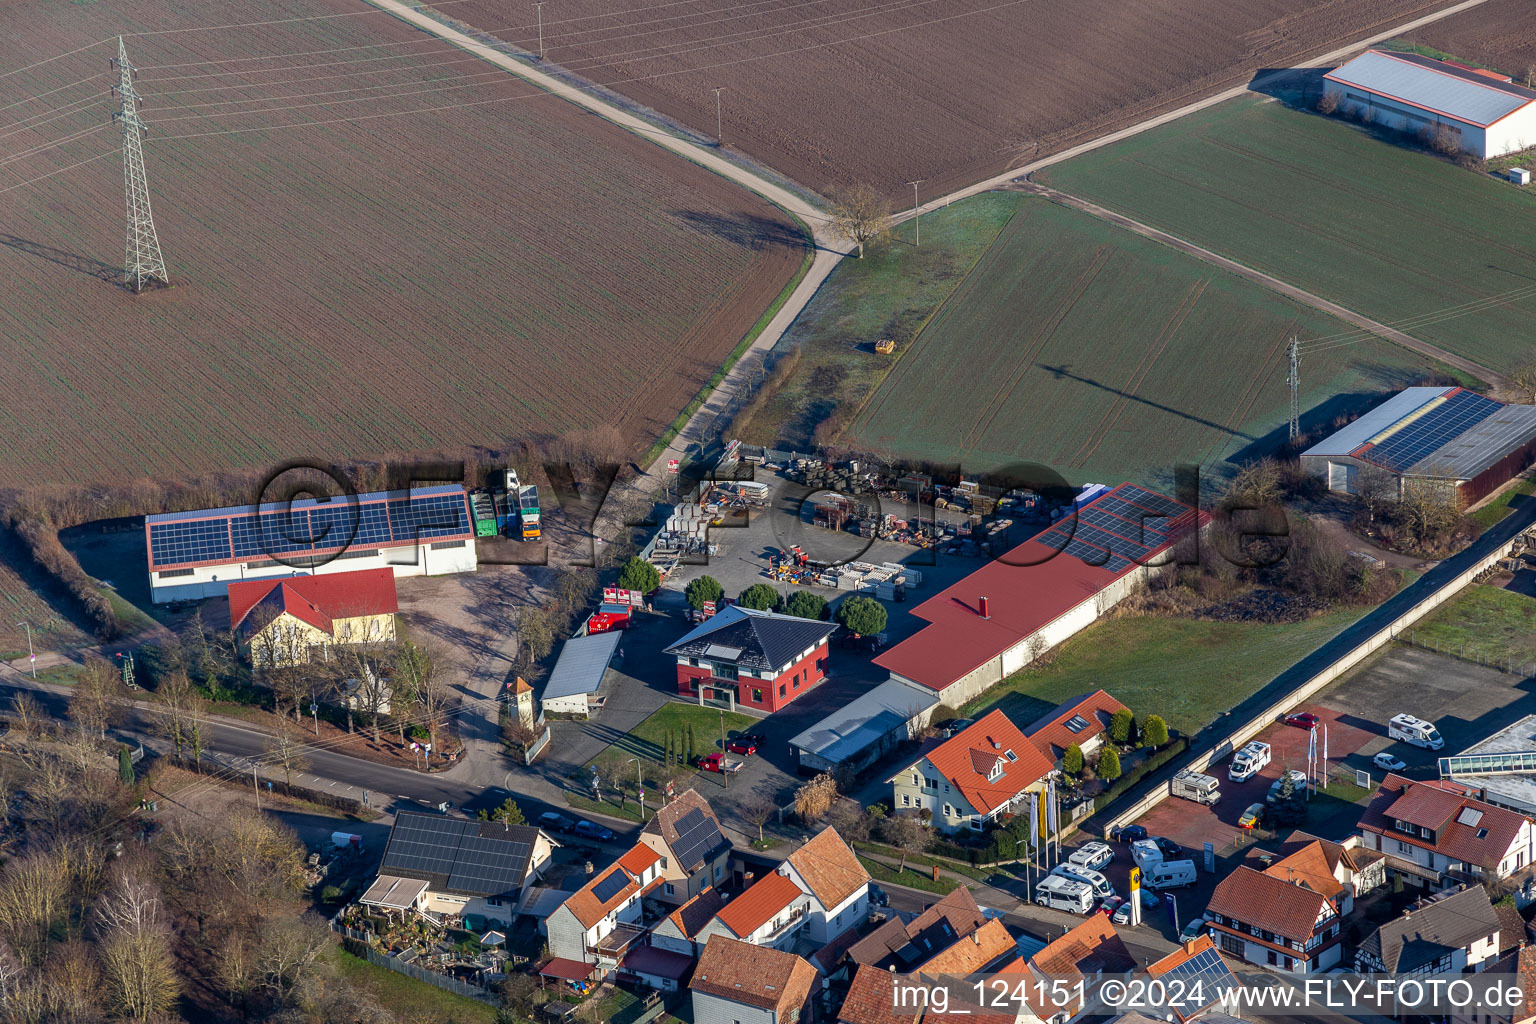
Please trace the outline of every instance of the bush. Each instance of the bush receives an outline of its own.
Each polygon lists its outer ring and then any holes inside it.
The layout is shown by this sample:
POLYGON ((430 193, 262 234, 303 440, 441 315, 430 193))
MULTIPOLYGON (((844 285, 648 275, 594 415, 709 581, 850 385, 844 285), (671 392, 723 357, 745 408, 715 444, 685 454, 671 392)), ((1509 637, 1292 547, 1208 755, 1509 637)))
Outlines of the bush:
POLYGON ((659 571, 649 562, 638 557, 631 557, 620 572, 617 585, 622 588, 643 593, 650 593, 659 587, 661 582, 659 571))
POLYGON ((1122 708, 1114 713, 1110 727, 1110 735, 1112 742, 1123 745, 1133 742, 1134 722, 1133 713, 1128 709, 1122 708))
POLYGON ((717 579, 708 575, 703 575, 687 583, 684 591, 687 602, 694 610, 702 610, 706 602, 715 602, 718 611, 718 603, 724 595, 724 588, 717 579))
POLYGON ((1337 112, 1339 105, 1339 98, 1337 92, 1325 91, 1319 99, 1316 108, 1318 112, 1326 116, 1330 116, 1337 112))
POLYGON ((875 599, 857 594, 846 599, 840 604, 837 614, 839 623, 853 633, 865 636, 875 635, 883 631, 887 623, 887 613, 884 607, 875 599))
POLYGON ((1139 763, 1128 773, 1123 775, 1104 792, 1094 798, 1095 811, 1103 810, 1141 780, 1186 750, 1188 746, 1188 739, 1180 735, 1162 749, 1156 752, 1139 763))
POLYGON ((762 611, 772 611, 777 609, 783 601, 782 595, 773 587, 765 583, 760 583, 749 586, 738 595, 737 603, 745 608, 762 611))
POLYGON ((1065 750, 1061 762, 1062 771, 1069 777, 1078 777, 1083 771, 1085 763, 1084 754, 1080 745, 1074 743, 1065 750))
POLYGON ((428 742, 430 739, 430 733, 426 727, 422 725, 411 725, 406 731, 406 735, 409 740, 414 740, 420 742, 428 742))
POLYGON ((320 895, 321 901, 327 904, 334 904, 340 902, 343 895, 343 891, 339 886, 333 885, 327 885, 321 890, 320 895))
POLYGON ((796 590, 788 598, 784 605, 784 613, 794 616, 807 619, 825 621, 830 618, 830 608, 826 599, 820 595, 807 590, 796 590))
POLYGON ((1096 767, 1096 774, 1098 778, 1106 783, 1110 783, 1121 777, 1121 767, 1117 748, 1112 744, 1104 744, 1101 748, 1096 767))
POLYGON ((1169 732, 1166 722, 1161 716, 1151 715, 1146 719, 1141 731, 1141 738, 1144 746, 1156 750, 1169 742, 1169 732))

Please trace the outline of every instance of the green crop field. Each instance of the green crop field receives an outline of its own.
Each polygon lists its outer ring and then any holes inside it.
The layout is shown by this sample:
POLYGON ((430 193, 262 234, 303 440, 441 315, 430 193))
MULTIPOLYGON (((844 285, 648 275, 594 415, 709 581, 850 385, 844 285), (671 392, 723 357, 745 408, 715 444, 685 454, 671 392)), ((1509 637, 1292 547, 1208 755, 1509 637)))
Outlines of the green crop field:
MULTIPOLYGON (((988 249, 965 270, 915 339, 853 417, 844 438, 848 443, 892 455, 987 469, 1018 460, 1046 464, 1069 478, 1159 482, 1175 463, 1217 461, 1276 440, 1286 418, 1285 346, 1293 332, 1306 339, 1345 331, 1340 322, 1177 251, 1076 211, 1038 199, 1011 194, 1012 215, 988 249)), ((1308 364, 1306 403, 1346 402, 1401 384, 1424 368, 1421 359, 1384 342, 1370 341, 1321 354, 1308 364)))
POLYGON ((1529 323, 1536 310, 1536 253, 1528 228, 1536 211, 1536 198, 1483 174, 1375 137, 1358 127, 1255 97, 1228 102, 1044 170, 1036 176, 1043 183, 1125 213, 1228 256, 1496 370, 1506 370, 1529 354, 1529 323))

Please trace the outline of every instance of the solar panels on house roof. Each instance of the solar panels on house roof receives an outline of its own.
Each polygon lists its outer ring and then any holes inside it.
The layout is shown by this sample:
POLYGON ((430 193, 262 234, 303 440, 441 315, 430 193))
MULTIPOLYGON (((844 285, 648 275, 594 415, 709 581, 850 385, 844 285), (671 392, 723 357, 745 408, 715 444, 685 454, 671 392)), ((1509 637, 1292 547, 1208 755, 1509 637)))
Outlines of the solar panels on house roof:
POLYGON ((1467 390, 1458 389, 1431 403, 1415 414, 1397 422, 1368 440, 1352 453, 1356 457, 1395 472, 1405 471, 1441 448, 1453 439, 1503 408, 1502 403, 1467 390))
POLYGON ((489 824, 480 821, 411 812, 398 813, 380 867, 381 874, 428 878, 435 888, 471 895, 498 896, 519 889, 531 862, 538 831, 530 827, 489 824))
POLYGON ((470 835, 461 840, 457 857, 448 878, 448 888, 458 891, 482 891, 495 893, 507 890, 506 881, 509 877, 521 878, 521 865, 528 860, 531 852, 531 843, 470 835))
POLYGON ((605 904, 615 896, 629 884, 630 878, 621 868, 615 867, 608 874, 597 882, 593 888, 593 894, 601 903, 605 904))
POLYGON ((338 551, 414 545, 424 541, 465 538, 473 535, 465 490, 456 484, 414 490, 370 493, 351 498, 299 499, 292 502, 164 514, 145 517, 151 567, 157 570, 180 566, 281 557, 297 560, 312 556, 319 560, 338 551))
POLYGON ((1477 826, 1483 816, 1484 811, 1471 807, 1464 807, 1458 814, 1456 820, 1461 824, 1473 827, 1477 826))
MULTIPOLYGON (((1207 1001, 1203 1005, 1212 1005, 1238 987, 1238 982, 1230 968, 1214 948, 1204 950, 1163 974, 1162 978, 1178 978, 1185 982, 1184 991, 1191 994, 1200 993, 1199 998, 1207 1001)), ((1198 1006, 1179 1007, 1182 1016, 1192 1016, 1194 1012, 1202 1008, 1198 1006)))
POLYGON ((677 821, 676 828, 678 839, 673 850, 679 863, 686 870, 701 862, 725 842, 723 835, 714 820, 696 808, 688 811, 677 821))
POLYGON ((1042 543, 1078 559, 1086 565, 1101 567, 1118 574, 1134 564, 1145 564, 1152 552, 1174 540, 1193 523, 1193 511, 1180 503, 1133 484, 1125 484, 1112 491, 1101 495, 1074 515, 1066 517, 1037 538, 1042 543))

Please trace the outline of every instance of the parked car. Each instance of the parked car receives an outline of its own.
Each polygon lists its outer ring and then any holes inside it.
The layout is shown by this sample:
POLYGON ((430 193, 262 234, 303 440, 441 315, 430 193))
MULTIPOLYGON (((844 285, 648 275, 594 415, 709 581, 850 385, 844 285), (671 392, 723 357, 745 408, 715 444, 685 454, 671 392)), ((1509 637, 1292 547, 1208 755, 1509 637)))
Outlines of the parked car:
POLYGON ((1184 850, 1179 844, 1165 837, 1154 836, 1150 839, 1157 847, 1165 860, 1177 859, 1183 856, 1184 850))
POLYGON ((1385 751, 1376 754, 1373 759, 1373 765, 1386 771, 1398 772, 1408 767, 1405 762, 1385 751))
POLYGON ((605 827, 587 820, 580 820, 570 829, 575 835, 603 842, 614 840, 615 835, 612 831, 605 827))
POLYGON ((1129 843, 1148 838, 1148 831, 1144 826, 1137 824, 1119 826, 1110 830, 1109 837, 1110 841, 1129 843))
POLYGON ((1201 915, 1186 923, 1180 934, 1180 941, 1185 942, 1196 939, 1205 931, 1209 922, 1205 916, 1201 915))
POLYGON ((1086 844, 1071 854, 1068 858, 1069 863, 1094 870, 1100 870, 1114 860, 1114 850, 1105 843, 1094 841, 1086 844))
POLYGON ((1273 804, 1278 801, 1286 778, 1290 778, 1293 783, 1293 792, 1298 793, 1302 791, 1306 785, 1307 781, 1305 773, 1297 769, 1290 769, 1272 784, 1266 797, 1266 803, 1273 804))
POLYGON ((1112 919, 1121 906, 1125 904, 1125 899, 1117 895, 1113 895, 1103 900, 1099 909, 1104 914, 1111 917, 1112 919))
POLYGON ((697 766, 700 770, 725 774, 739 772, 743 766, 743 762, 728 757, 721 752, 717 751, 700 756, 697 760, 697 766))
POLYGON ((746 756, 755 755, 759 746, 748 737, 739 737, 729 741, 726 748, 728 752, 746 756))
POLYGON ((879 886, 873 883, 869 883, 868 889, 869 901, 871 905, 884 907, 889 905, 889 901, 888 894, 879 886))
POLYGON ((1252 829, 1258 826, 1266 805, 1260 801, 1248 805, 1238 822, 1238 826, 1243 829, 1252 829))
POLYGON ((574 820, 555 812, 546 812, 537 817, 535 824, 540 828, 550 832, 563 833, 569 832, 576 824, 574 820))
POLYGON ((741 734, 733 738, 734 740, 748 743, 760 749, 767 745, 766 737, 761 734, 751 733, 749 734, 741 734))
POLYGON ((1309 712, 1301 712, 1288 715, 1283 718, 1283 724, 1301 729, 1310 730, 1316 727, 1319 722, 1317 715, 1309 712))
MULTIPOLYGON (((1128 899, 1121 902, 1111 914, 1111 921, 1117 925, 1125 925, 1129 924, 1132 906, 1128 899)), ((1144 888, 1140 890, 1140 898, 1144 912, 1155 909, 1160 904, 1160 899, 1157 894, 1144 888)))

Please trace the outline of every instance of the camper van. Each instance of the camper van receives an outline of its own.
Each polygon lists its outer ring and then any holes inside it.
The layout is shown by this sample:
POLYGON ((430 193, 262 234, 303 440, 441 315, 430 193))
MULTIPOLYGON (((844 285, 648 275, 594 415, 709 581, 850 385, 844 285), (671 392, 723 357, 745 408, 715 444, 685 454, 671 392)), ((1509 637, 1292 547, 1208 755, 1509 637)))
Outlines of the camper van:
POLYGON ((1145 874, 1153 865, 1162 861, 1163 855, 1156 843, 1150 839, 1135 841, 1132 845, 1132 857, 1136 867, 1145 874))
POLYGON ((1390 720, 1388 734, 1391 739, 1406 742, 1411 745, 1432 750, 1441 750, 1445 744, 1434 724, 1405 713, 1397 715, 1390 720))
POLYGON ((1104 875, 1095 870, 1067 862, 1058 865, 1051 870, 1050 875, 1080 882, 1088 885, 1096 897, 1103 899, 1115 895, 1115 891, 1104 875))
POLYGON ((1194 885, 1196 881, 1196 866, 1192 859, 1160 862, 1151 866, 1150 870, 1143 873, 1142 885, 1150 889, 1159 890, 1182 888, 1194 885))
POLYGON ((1191 800, 1200 804, 1213 805, 1219 802, 1220 796, 1217 779, 1190 769, 1179 771, 1173 778, 1171 791, 1173 796, 1191 800))
POLYGON ((1093 907, 1093 895, 1089 886, 1085 883, 1053 874, 1041 880, 1034 890, 1034 902, 1040 905, 1081 915, 1087 914, 1093 907))
POLYGON ((1266 743, 1254 740, 1248 743, 1235 754, 1229 769, 1229 780, 1233 782, 1242 782, 1251 778, 1271 762, 1271 747, 1266 743))

